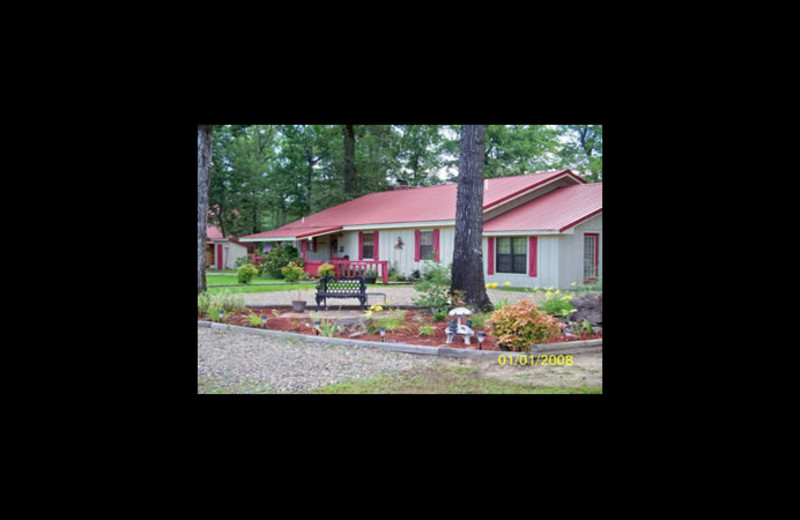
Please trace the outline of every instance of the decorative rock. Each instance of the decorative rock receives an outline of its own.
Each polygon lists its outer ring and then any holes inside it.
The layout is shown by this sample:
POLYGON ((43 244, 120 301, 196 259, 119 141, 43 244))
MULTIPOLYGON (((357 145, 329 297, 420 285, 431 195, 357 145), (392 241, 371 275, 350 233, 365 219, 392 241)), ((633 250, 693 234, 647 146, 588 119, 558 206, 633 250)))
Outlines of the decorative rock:
POLYGON ((571 302, 577 311, 569 315, 569 321, 581 323, 586 318, 593 326, 598 324, 602 325, 602 292, 590 292, 584 295, 574 298, 571 302))
POLYGON ((370 318, 362 317, 356 317, 354 318, 345 318, 337 320, 334 324, 339 328, 338 330, 346 334, 362 334, 367 331, 368 325, 371 320, 370 318))

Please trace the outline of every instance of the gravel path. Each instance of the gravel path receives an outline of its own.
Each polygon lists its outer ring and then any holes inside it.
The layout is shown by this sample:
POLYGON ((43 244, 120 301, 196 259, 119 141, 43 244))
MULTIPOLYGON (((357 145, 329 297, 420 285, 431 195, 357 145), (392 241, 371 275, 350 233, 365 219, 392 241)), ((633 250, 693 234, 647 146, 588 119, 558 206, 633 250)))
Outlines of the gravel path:
POLYGON ((222 331, 198 327, 198 393, 224 392, 229 393, 304 393, 317 387, 341 381, 348 378, 364 378, 383 372, 389 373, 417 367, 434 365, 437 361, 436 356, 424 356, 364 348, 356 348, 319 342, 243 334, 232 331, 222 331))
MULTIPOLYGON (((242 293, 245 303, 249 305, 291 305, 291 301, 297 299, 297 291, 278 291, 276 292, 254 293, 242 293)), ((366 292, 385 293, 387 302, 392 305, 413 305, 413 299, 420 295, 410 286, 389 286, 385 287, 370 287, 366 292)), ((495 303, 504 300, 514 302, 526 298, 534 298, 538 295, 522 292, 503 291, 491 289, 487 289, 488 297, 495 303)), ((301 299, 306 301, 310 305, 314 307, 316 290, 312 289, 301 291, 301 299)), ((328 306, 336 305, 337 302, 346 305, 358 305, 358 300, 354 299, 328 299, 328 306)), ((383 297, 376 296, 369 298, 368 304, 383 303, 383 297)))

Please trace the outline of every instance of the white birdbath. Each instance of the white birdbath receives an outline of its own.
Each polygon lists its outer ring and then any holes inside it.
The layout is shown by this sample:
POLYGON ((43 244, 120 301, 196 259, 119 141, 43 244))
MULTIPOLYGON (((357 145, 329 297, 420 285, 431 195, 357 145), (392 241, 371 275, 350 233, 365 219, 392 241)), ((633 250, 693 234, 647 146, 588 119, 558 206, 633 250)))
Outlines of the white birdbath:
MULTIPOLYGON (((453 316, 457 318, 456 330, 456 334, 462 334, 465 344, 471 344, 470 339, 475 334, 473 330, 465 324, 462 324, 462 317, 471 315, 472 313, 468 308, 462 307, 457 307, 448 312, 448 316, 453 316)), ((445 331, 448 334, 446 343, 452 343, 452 334, 448 332, 450 330, 449 323, 445 331)))

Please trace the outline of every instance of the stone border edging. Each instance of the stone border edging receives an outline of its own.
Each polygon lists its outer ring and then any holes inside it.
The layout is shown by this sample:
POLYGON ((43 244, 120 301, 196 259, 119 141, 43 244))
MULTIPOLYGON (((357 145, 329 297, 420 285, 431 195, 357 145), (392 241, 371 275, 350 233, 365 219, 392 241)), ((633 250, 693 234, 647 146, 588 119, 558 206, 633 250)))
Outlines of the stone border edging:
POLYGON ((512 358, 540 354, 574 354, 593 351, 602 347, 602 339, 587 340, 550 344, 546 346, 536 346, 529 352, 486 351, 444 347, 431 347, 399 343, 370 341, 342 338, 319 336, 311 336, 304 334, 270 330, 198 320, 198 326, 219 330, 229 330, 252 334, 322 342, 328 343, 366 347, 413 354, 467 358, 492 358, 502 355, 512 358))

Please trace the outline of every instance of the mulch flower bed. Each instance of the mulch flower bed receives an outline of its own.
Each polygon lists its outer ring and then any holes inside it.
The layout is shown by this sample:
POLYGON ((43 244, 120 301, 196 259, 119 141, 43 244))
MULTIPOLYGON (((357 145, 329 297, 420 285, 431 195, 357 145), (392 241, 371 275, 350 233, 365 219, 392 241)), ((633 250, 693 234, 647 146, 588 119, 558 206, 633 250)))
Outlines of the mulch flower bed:
MULTIPOLYGON (((393 332, 386 331, 385 341, 390 342, 436 347, 464 348, 468 347, 479 348, 477 338, 473 337, 470 345, 466 345, 461 335, 454 338, 452 344, 446 344, 446 333, 447 321, 432 321, 429 315, 417 310, 408 310, 406 316, 405 323, 397 330, 393 332), (420 328, 426 325, 433 327, 433 334, 429 336, 420 334, 420 328)), ((271 309, 260 308, 256 309, 249 309, 245 312, 231 313, 223 319, 222 323, 246 327, 262 328, 269 330, 291 332, 313 336, 321 335, 319 331, 312 327, 312 317, 298 318, 291 318, 275 317, 271 309), (268 318, 266 326, 260 325, 255 327, 248 318, 253 313, 259 316, 264 315, 268 318)), ((602 332, 593 334, 582 334, 578 337, 569 338, 563 336, 548 343, 584 340, 602 338, 602 332)), ((497 351, 502 350, 494 342, 489 329, 480 329, 487 334, 480 349, 497 351)), ((381 341, 380 335, 363 333, 352 339, 371 341, 381 341)), ((349 338, 349 335, 336 332, 333 337, 349 338)), ((208 320, 207 316, 198 314, 198 320, 208 320)), ((281 315, 291 312, 285 309, 278 309, 281 315)))

